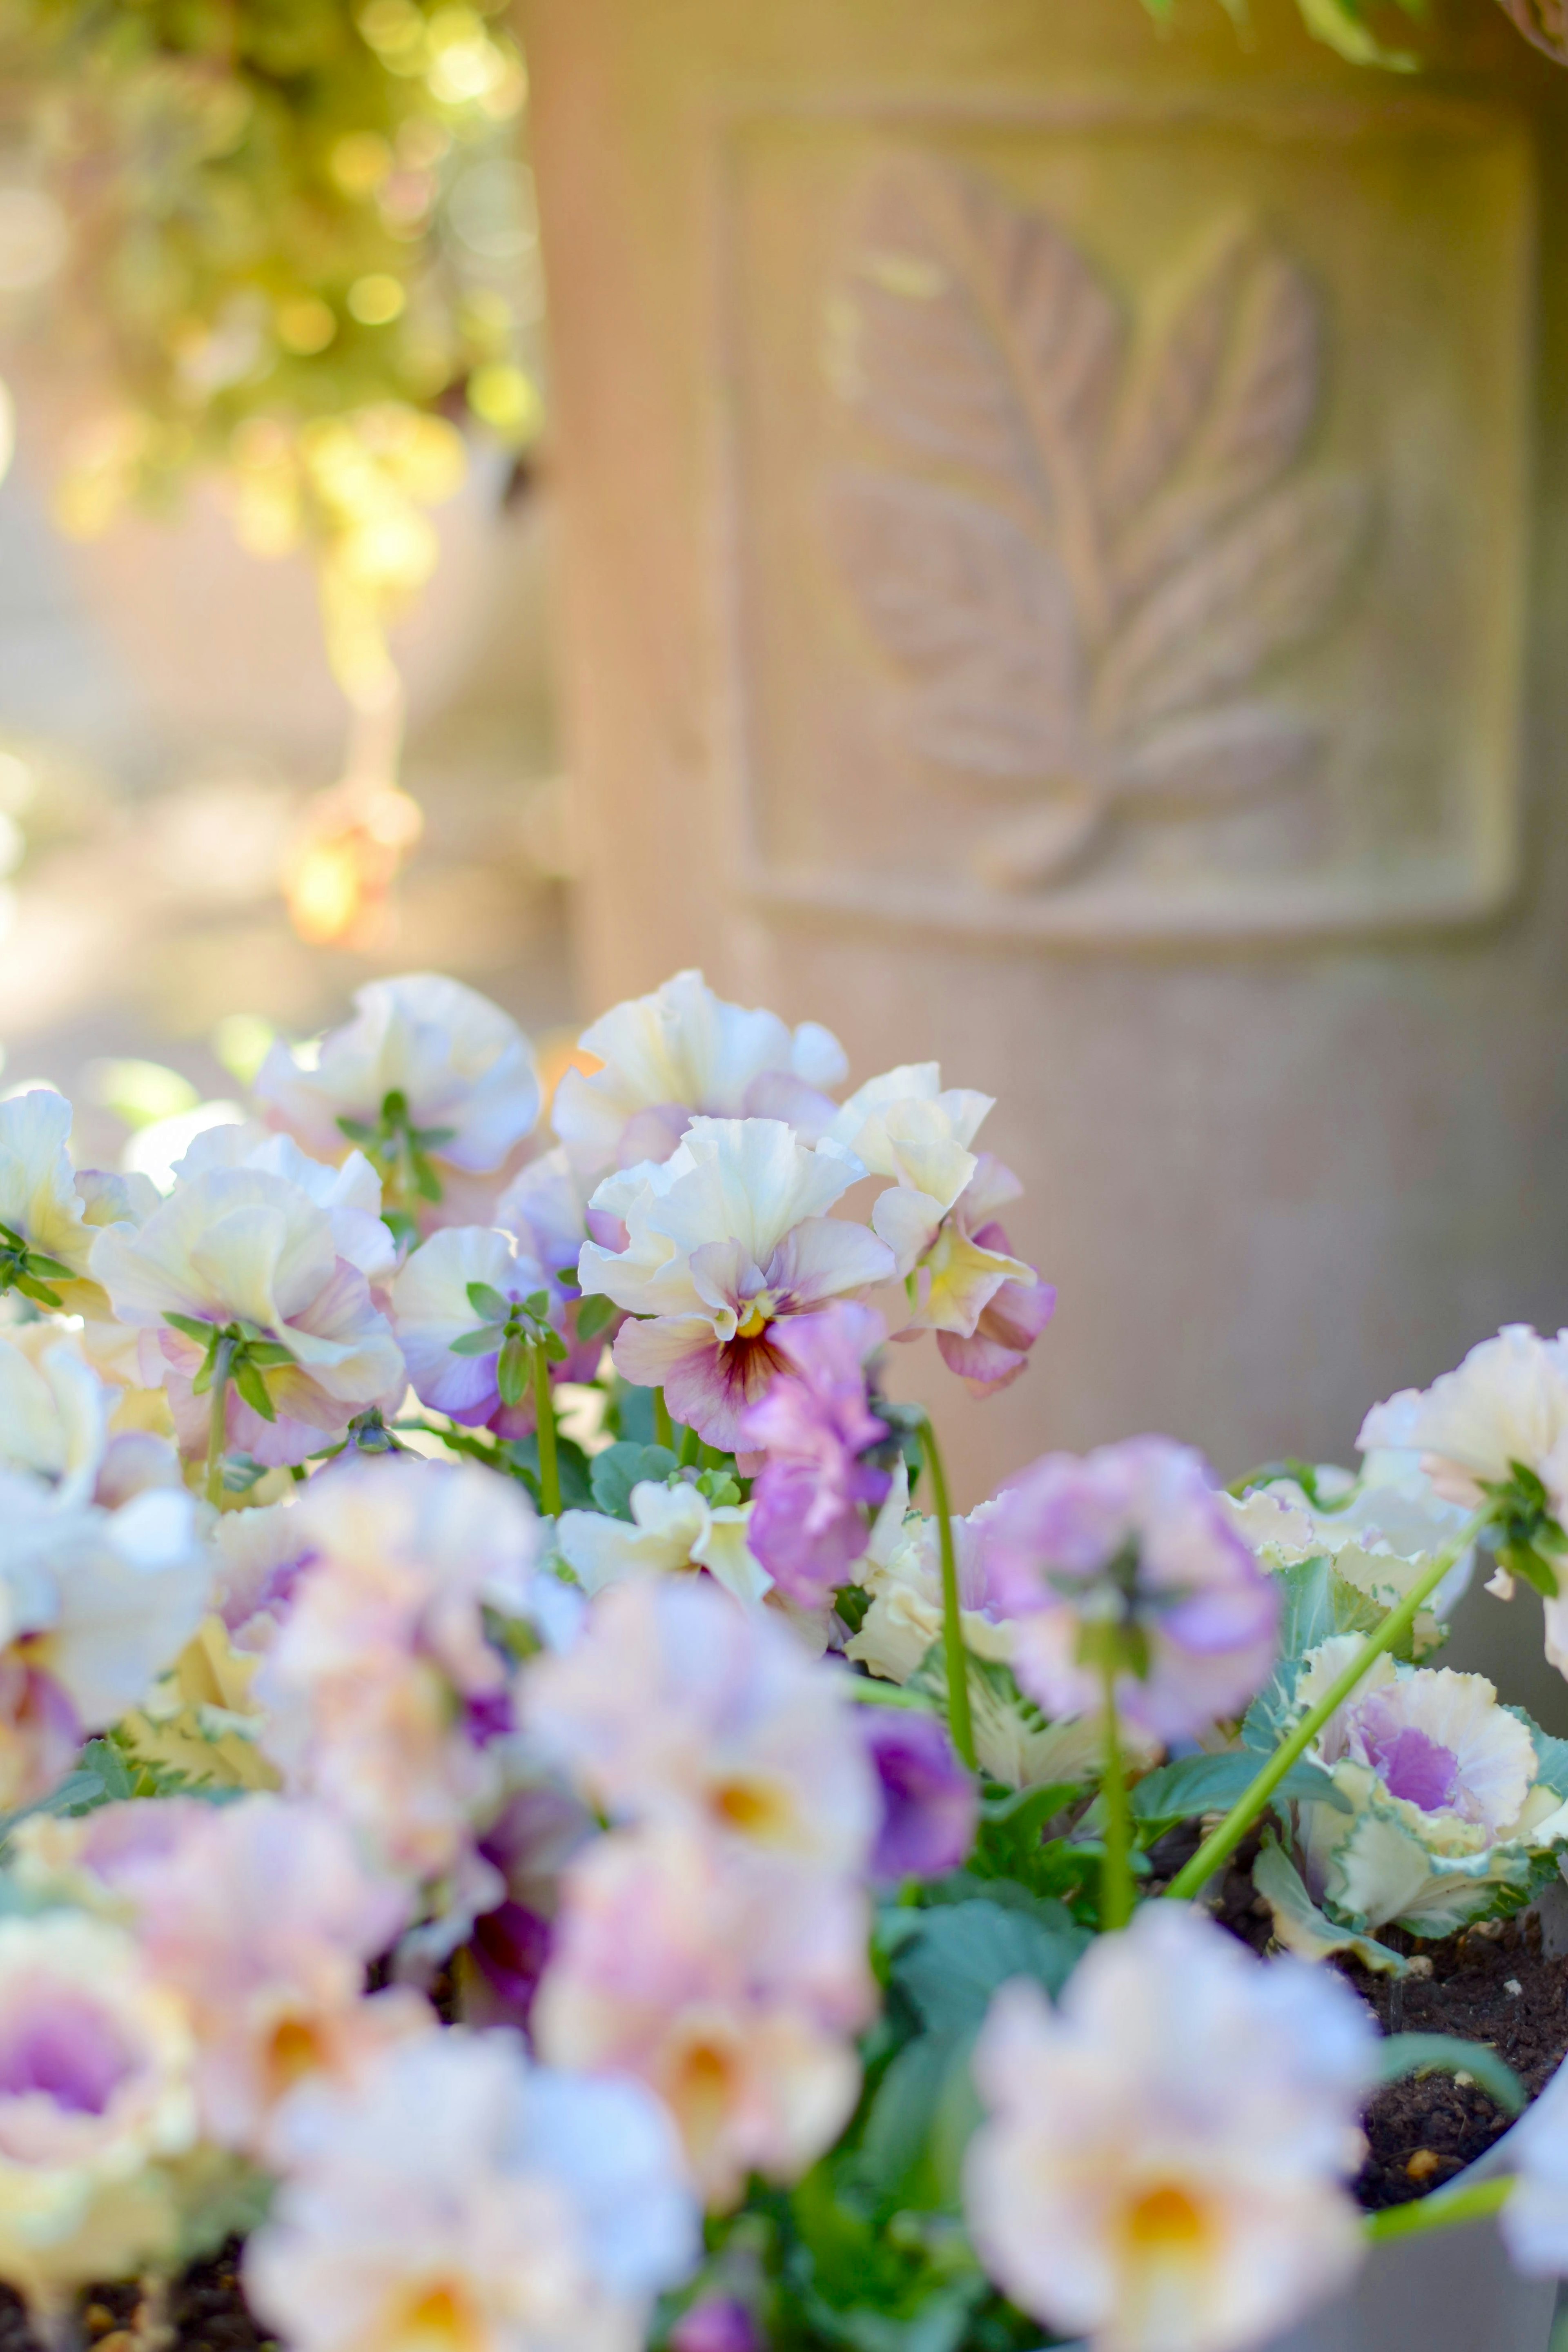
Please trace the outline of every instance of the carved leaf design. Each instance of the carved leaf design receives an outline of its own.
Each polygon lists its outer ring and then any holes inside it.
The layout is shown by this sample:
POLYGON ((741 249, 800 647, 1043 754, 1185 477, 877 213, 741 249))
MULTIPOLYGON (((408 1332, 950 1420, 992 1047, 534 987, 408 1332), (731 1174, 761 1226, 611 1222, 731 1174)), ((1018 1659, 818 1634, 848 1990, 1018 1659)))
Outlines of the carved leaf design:
POLYGON ((1027 497, 1056 499, 1063 487, 1052 472, 1092 448, 1118 377, 1121 336, 1117 308, 1071 243, 1044 216, 1021 213, 979 177, 912 158, 878 180, 851 275, 851 393, 881 429, 934 455, 1004 477, 1027 497))
POLYGON ((1320 380, 1320 333, 1316 302, 1303 273, 1281 256, 1264 256, 1244 293, 1228 366, 1185 475, 1136 520, 1115 555, 1116 601, 1120 610, 1140 600, 1177 564, 1188 559, 1237 508, 1279 478, 1296 457, 1317 407, 1320 380))
POLYGON ((1169 477, 1208 407, 1231 332, 1237 288, 1248 257, 1246 237, 1232 234, 1181 301, 1169 313, 1150 358, 1123 408, 1109 443, 1101 470, 1101 494, 1107 515, 1113 524, 1142 507, 1169 477))
POLYGON ((883 651, 908 672, 901 715, 911 751, 987 786, 1045 790, 1043 803, 987 830, 972 862, 990 887, 1037 888, 1059 881, 1102 846, 1112 819, 1246 799, 1307 773, 1325 747, 1320 729, 1254 696, 1258 672, 1323 624, 1345 580, 1367 517, 1360 484, 1306 472, 1298 465, 1319 404, 1321 369, 1319 308, 1304 273, 1252 231, 1233 229, 1169 310, 1135 370, 1125 370, 1120 309, 1065 232, 973 173, 931 158, 910 158, 874 182, 838 310, 841 392, 902 457, 941 460, 942 478, 858 467, 829 483, 826 518, 840 572, 883 651))
POLYGON ((1324 748, 1323 730, 1272 705, 1256 703, 1229 706, 1166 722, 1113 761, 1110 779, 1119 794, 1145 803, 1242 800, 1302 776, 1317 763, 1324 748))
POLYGON ((988 830, 972 855, 971 868, 977 879, 992 888, 1007 891, 1029 890, 1063 879, 1099 845, 1108 827, 1110 809, 1096 792, 1070 790, 1037 808, 988 830))
POLYGON ((1266 660, 1308 635, 1320 623, 1343 577, 1365 521, 1366 499, 1357 482, 1332 478, 1288 486, 1244 514, 1218 541, 1205 548, 1155 592, 1109 651, 1097 682, 1096 715, 1108 729, 1123 732, 1246 683, 1266 660))
POLYGON ((930 484, 846 469, 829 487, 829 526, 838 558, 868 622, 888 652, 918 674, 907 709, 912 747, 933 761, 999 779, 1049 776, 1073 759, 1083 693, 1073 594, 1059 563, 1007 519, 981 502, 930 484))

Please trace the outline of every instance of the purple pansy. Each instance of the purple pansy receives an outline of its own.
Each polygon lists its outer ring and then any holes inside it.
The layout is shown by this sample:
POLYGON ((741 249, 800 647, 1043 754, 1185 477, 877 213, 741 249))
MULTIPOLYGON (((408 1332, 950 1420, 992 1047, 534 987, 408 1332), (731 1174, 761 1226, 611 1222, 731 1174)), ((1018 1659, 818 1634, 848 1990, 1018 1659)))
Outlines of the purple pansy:
POLYGON ((932 1717, 909 1710, 865 1709, 864 1730, 868 1749, 877 1772, 883 1802, 883 1818, 868 1867, 874 1882, 893 1885, 909 1877, 939 1878, 962 1866, 973 1844, 977 1817, 977 1793, 973 1779, 960 1764, 943 1727, 932 1717))
POLYGON ((819 1607, 842 1584, 866 1548, 868 1507, 878 1508, 889 1492, 890 1475, 864 1457, 889 1433, 868 1403, 865 1360, 887 1335, 877 1312, 856 1303, 837 1302, 824 1311, 776 1326, 773 1342, 787 1366, 763 1399, 742 1415, 738 1444, 767 1456, 755 1486, 748 1543, 786 1597, 806 1608, 819 1607))

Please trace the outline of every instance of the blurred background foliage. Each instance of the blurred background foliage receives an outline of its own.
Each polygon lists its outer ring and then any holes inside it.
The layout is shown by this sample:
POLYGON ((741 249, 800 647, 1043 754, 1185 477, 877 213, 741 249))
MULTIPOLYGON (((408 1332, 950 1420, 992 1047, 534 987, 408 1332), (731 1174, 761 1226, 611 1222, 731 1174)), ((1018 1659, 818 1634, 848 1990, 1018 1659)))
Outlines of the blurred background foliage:
MULTIPOLYGON (((1295 0, 1308 30, 1353 64, 1405 72, 1418 71, 1422 61, 1418 38, 1408 38, 1429 14, 1428 0, 1295 0)), ((1534 45, 1561 62, 1568 62, 1568 0, 1497 0, 1521 33, 1534 45)), ((1217 0, 1243 33, 1249 23, 1250 0, 1217 0)), ((1176 12, 1180 0, 1144 0, 1144 5, 1157 21, 1169 25, 1176 12)), ((1466 5, 1481 5, 1484 0, 1466 0, 1466 5)))

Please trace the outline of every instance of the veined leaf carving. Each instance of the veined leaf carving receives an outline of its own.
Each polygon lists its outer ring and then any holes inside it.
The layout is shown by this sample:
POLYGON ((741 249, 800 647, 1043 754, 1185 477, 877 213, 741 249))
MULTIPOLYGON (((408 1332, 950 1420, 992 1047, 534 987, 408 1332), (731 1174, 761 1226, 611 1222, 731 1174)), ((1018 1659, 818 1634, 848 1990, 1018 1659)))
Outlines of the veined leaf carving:
POLYGON ((1257 692, 1268 666, 1309 638, 1332 614, 1364 535, 1369 504, 1362 483, 1310 466, 1307 446, 1321 405, 1322 364, 1319 304, 1300 267, 1245 224, 1228 225, 1143 335, 1130 335, 1122 307, 1062 227, 972 172, 933 158, 908 158, 871 183, 848 272, 835 304, 837 391, 874 435, 880 458, 839 468, 827 484, 827 524, 834 554, 866 625, 905 676, 900 709, 908 747, 922 759, 1034 803, 994 824, 976 847, 973 870, 989 887, 1041 888, 1100 855, 1118 824, 1249 799, 1308 774, 1322 757, 1326 733, 1257 692))

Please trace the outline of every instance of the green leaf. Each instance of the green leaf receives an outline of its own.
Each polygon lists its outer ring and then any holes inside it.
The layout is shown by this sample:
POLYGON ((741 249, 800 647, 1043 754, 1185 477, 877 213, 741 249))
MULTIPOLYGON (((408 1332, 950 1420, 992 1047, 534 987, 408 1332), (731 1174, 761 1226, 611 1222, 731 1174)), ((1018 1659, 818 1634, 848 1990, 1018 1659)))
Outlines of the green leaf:
POLYGON ((1314 1904, 1297 1870, 1271 1832, 1266 1831, 1252 1869, 1252 1884, 1272 1910, 1276 1938, 1282 1947, 1306 1959, 1318 1962, 1340 1953, 1350 1953, 1369 1969, 1400 1979, 1411 1974, 1409 1960, 1373 1937, 1336 1924, 1314 1904))
POLYGON ((661 1446, 619 1441, 594 1456, 590 1473, 592 1494, 595 1507, 605 1515, 630 1521, 631 1516, 629 1497, 634 1485, 646 1482, 663 1483, 678 1465, 673 1451, 661 1446))
POLYGON ((583 1298, 577 1308, 575 1329, 578 1339, 585 1342, 597 1336, 608 1327, 620 1311, 613 1300, 602 1295, 593 1295, 583 1298))
POLYGON ((496 1377, 499 1393, 504 1405, 514 1407, 521 1403, 528 1390, 531 1367, 529 1348, 525 1342, 514 1336, 505 1340, 499 1356, 496 1377))
POLYGON ((471 1308, 482 1320, 505 1325, 511 1312, 511 1302, 491 1285, 477 1280, 466 1285, 466 1294, 471 1308))
POLYGON ((1410 2032, 1391 2034, 1380 2043, 1377 2054, 1377 2076, 1384 2083, 1434 2072, 1466 2073, 1506 2115, 1518 2116, 1527 2104, 1527 2095, 1520 2078, 1490 2045, 1439 2034, 1410 2032))
POLYGON ((1364 20, 1354 0, 1298 0, 1300 16, 1310 33, 1352 63, 1401 72, 1417 72, 1421 60, 1412 52, 1389 48, 1377 38, 1364 20))
POLYGON ((163 1317, 166 1324, 205 1349, 215 1343, 219 1334, 219 1327, 208 1321, 167 1311, 163 1317))
MULTIPOLYGON (((1147 1842, 1176 1823, 1207 1812, 1225 1812, 1250 1786, 1259 1769, 1259 1757, 1254 1749, 1183 1759, 1146 1774, 1131 1791, 1131 1811, 1147 1842)), ((1351 1804, 1326 1770, 1303 1759, 1293 1766, 1275 1793, 1274 1801, 1321 1801, 1347 1812, 1351 1804)))
POLYGON ((556 1363, 566 1360, 569 1351, 564 1340, 552 1328, 545 1328, 539 1335, 534 1344, 542 1349, 548 1362, 556 1363))
POLYGON ((498 1352, 505 1341, 506 1328, 504 1322, 492 1322, 474 1331, 463 1335, 449 1344, 449 1352, 461 1357, 478 1357, 498 1352))
POLYGON ((236 1389, 246 1404, 269 1423, 276 1421, 277 1412, 261 1373, 253 1363, 247 1352, 241 1351, 234 1360, 231 1374, 236 1389))
POLYGON ((525 1312, 537 1321, 545 1319, 549 1312, 551 1301, 547 1291, 541 1289, 529 1295, 522 1302, 525 1312))
POLYGON ((892 1961, 892 1975, 918 2011, 928 2031, 956 2035, 978 2030, 997 1988, 1010 1978, 1031 1978, 1054 1996, 1061 1989, 1090 1938, 1064 1908, 1048 1926, 1037 1914, 1008 1909, 985 1896, 920 1913, 918 1928, 892 1961))
POLYGON ((614 1438, 647 1445, 656 1443, 655 1395, 653 1389, 626 1381, 617 1374, 612 1376, 605 1418, 605 1430, 614 1438))
POLYGON ((247 1344, 245 1353, 258 1370, 272 1370, 292 1365, 296 1360, 290 1349, 282 1343, 260 1339, 247 1344))
POLYGON ((340 1114, 335 1121, 338 1129, 347 1139, 361 1145, 373 1143, 378 1140, 381 1131, 379 1128, 368 1122, 340 1114))

